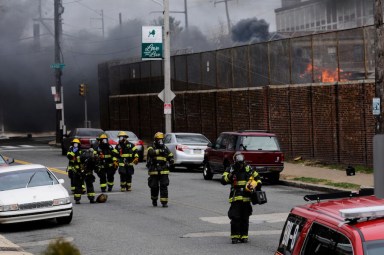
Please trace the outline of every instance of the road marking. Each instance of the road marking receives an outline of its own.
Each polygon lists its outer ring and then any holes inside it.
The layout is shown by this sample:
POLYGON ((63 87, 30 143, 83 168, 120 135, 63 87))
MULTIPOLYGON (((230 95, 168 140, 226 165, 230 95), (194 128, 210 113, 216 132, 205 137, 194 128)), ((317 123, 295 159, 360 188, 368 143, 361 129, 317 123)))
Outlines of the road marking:
POLYGON ((35 146, 29 145, 19 145, 20 147, 25 148, 32 148, 35 146))
MULTIPOLYGON (((59 173, 62 174, 67 175, 67 171, 65 170, 61 170, 57 168, 49 167, 47 168, 49 169, 53 172, 59 173)), ((16 163, 22 164, 26 165, 24 164, 35 164, 30 162, 19 160, 15 160, 16 163)))
MULTIPOLYGON (((52 242, 59 240, 57 239, 47 239, 49 240, 45 240, 33 242, 28 242, 16 244, 24 248, 26 247, 43 246, 48 245, 52 242)), ((60 238, 64 241, 69 242, 71 242, 75 239, 72 237, 66 237, 64 238, 60 238)))
MULTIPOLYGON (((182 236, 182 238, 190 238, 209 237, 226 237, 230 236, 230 232, 201 232, 199 233, 189 233, 182 236)), ((281 234, 281 230, 267 230, 265 231, 250 231, 248 232, 248 236, 253 236, 272 235, 279 235, 281 234)))
MULTIPOLYGON (((270 214, 251 215, 248 223, 253 224, 272 223, 285 222, 286 219, 288 215, 288 213, 274 213, 270 214)), ((200 217, 201 220, 207 222, 215 224, 230 224, 230 219, 226 216, 220 216, 216 217, 200 217)))

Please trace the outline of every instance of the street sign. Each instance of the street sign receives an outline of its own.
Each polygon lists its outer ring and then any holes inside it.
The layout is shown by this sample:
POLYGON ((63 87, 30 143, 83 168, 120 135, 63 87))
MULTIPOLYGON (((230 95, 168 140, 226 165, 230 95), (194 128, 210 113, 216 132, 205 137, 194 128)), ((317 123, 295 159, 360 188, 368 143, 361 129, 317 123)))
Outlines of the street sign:
POLYGON ((64 63, 53 63, 55 64, 51 64, 50 67, 53 69, 62 69, 66 66, 65 65, 64 63))
POLYGON ((164 114, 171 114, 172 112, 172 106, 169 102, 169 104, 165 103, 164 106, 164 114))
MULTIPOLYGON (((170 90, 167 93, 169 102, 170 102, 174 99, 176 95, 170 90)), ((158 95, 159 98, 164 102, 165 102, 164 94, 164 90, 162 90, 158 95)))
POLYGON ((372 105, 373 115, 380 115, 380 98, 373 98, 372 101, 372 105))
POLYGON ((160 26, 143 26, 142 29, 142 60, 162 60, 163 56, 162 34, 162 27, 160 26))

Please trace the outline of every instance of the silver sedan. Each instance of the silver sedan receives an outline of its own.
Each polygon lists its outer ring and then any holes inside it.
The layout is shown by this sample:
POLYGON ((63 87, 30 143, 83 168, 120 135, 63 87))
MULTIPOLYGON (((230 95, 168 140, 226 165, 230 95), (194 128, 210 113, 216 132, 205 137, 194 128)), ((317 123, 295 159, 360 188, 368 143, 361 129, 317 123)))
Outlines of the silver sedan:
POLYGON ((167 133, 165 136, 164 142, 168 149, 174 154, 175 166, 184 166, 191 170, 198 168, 202 165, 204 157, 204 152, 207 147, 207 144, 211 142, 203 135, 199 133, 167 133))

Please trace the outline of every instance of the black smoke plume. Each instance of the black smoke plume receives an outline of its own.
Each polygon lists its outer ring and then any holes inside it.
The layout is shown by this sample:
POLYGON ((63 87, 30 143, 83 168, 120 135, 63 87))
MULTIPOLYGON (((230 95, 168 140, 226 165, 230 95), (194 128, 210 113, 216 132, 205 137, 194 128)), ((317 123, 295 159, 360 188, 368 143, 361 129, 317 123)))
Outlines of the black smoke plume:
POLYGON ((263 19, 252 18, 250 19, 246 19, 240 20, 237 24, 232 27, 231 34, 232 40, 235 42, 246 43, 246 42, 250 43, 254 43, 258 42, 267 41, 269 37, 269 24, 263 19))

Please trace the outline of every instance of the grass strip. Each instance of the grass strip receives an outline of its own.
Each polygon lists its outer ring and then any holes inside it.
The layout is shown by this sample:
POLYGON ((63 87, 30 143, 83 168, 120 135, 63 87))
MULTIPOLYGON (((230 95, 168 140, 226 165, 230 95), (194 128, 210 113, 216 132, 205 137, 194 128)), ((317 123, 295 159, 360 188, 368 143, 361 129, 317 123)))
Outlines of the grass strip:
POLYGON ((352 189, 357 190, 355 189, 360 189, 360 185, 356 184, 341 182, 333 182, 325 179, 321 179, 309 177, 297 177, 292 179, 293 180, 308 183, 319 184, 328 185, 326 186, 331 186, 339 188, 348 189, 352 189))

